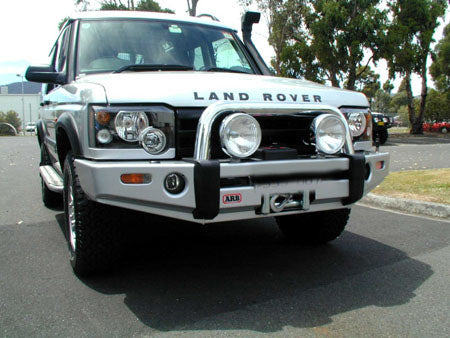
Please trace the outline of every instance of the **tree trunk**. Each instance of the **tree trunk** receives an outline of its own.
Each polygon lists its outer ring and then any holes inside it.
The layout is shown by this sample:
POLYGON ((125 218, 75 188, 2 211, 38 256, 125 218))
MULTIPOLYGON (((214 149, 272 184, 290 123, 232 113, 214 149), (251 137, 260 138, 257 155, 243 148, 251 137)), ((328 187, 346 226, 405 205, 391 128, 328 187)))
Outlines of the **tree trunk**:
POLYGON ((407 95, 407 101, 408 113, 409 121, 411 125, 410 134, 420 134, 421 128, 418 131, 417 120, 415 114, 414 100, 412 92, 411 81, 411 71, 407 70, 405 76, 405 87, 407 95))
POLYGON ((187 0, 189 15, 194 17, 196 16, 196 12, 197 4, 199 0, 187 0))
POLYGON ((333 87, 337 87, 340 88, 340 84, 338 79, 337 78, 336 73, 333 71, 330 72, 330 76, 329 80, 331 81, 333 87))
POLYGON ((352 65, 350 68, 347 81, 346 89, 351 90, 355 90, 356 74, 356 66, 352 65))
POLYGON ((420 109, 416 125, 420 125, 420 129, 419 134, 423 134, 423 118, 425 113, 427 94, 428 90, 427 85, 427 62, 426 57, 423 63, 421 74, 422 81, 421 96, 420 109))

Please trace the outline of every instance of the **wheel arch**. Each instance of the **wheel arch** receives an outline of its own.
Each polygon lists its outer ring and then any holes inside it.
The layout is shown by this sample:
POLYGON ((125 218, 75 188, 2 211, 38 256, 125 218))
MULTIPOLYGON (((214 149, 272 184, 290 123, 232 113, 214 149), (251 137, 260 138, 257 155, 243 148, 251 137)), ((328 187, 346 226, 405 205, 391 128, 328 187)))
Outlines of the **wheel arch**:
POLYGON ((36 125, 37 135, 36 135, 38 139, 39 147, 44 141, 45 135, 44 126, 42 120, 39 120, 36 125))
POLYGON ((58 159, 62 169, 63 169, 64 161, 67 154, 71 149, 74 157, 82 157, 82 150, 75 122, 72 117, 67 113, 63 113, 58 119, 56 126, 56 139, 58 159))

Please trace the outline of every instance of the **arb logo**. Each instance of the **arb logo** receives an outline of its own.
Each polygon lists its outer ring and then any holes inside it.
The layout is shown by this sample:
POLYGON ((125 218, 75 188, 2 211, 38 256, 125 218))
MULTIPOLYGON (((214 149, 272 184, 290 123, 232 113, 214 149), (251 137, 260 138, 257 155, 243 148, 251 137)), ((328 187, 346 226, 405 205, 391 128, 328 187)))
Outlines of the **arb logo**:
POLYGON ((242 200, 242 195, 239 193, 235 193, 237 194, 227 194, 223 196, 223 204, 225 204, 240 203, 242 200))

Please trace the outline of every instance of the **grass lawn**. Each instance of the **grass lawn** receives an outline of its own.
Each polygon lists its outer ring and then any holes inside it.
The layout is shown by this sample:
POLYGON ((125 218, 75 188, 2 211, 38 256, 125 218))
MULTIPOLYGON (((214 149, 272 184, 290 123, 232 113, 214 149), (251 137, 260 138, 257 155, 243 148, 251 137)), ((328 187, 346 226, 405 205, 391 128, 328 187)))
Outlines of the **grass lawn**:
POLYGON ((373 192, 374 194, 418 200, 446 204, 450 204, 450 169, 437 169, 433 170, 416 170, 390 173, 385 179, 373 192))

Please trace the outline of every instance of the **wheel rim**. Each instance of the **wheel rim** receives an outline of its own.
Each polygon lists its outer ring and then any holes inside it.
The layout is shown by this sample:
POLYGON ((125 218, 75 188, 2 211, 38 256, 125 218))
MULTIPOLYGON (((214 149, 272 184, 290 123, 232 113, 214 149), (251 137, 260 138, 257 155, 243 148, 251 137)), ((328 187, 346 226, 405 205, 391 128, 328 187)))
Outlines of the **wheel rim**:
POLYGON ((68 188, 68 192, 67 196, 68 200, 68 216, 69 236, 70 244, 73 251, 75 252, 76 244, 76 231, 75 229, 76 225, 75 208, 74 203, 74 199, 72 183, 72 178, 70 178, 69 181, 68 188))

